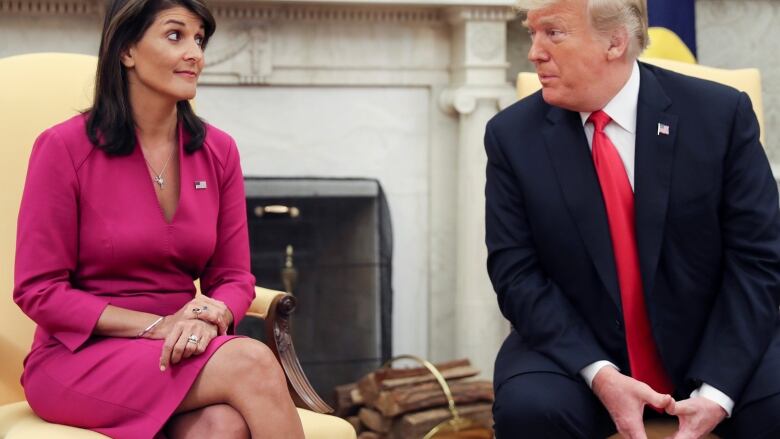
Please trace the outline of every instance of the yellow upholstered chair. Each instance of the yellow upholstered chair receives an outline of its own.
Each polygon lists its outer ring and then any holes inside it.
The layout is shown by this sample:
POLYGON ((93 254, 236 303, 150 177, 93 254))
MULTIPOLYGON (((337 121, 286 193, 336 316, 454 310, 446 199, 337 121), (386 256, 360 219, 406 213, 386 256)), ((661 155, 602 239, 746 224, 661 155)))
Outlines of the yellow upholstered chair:
MULTIPOLYGON (((659 66, 663 68, 687 75, 721 83, 745 92, 749 95, 760 126, 760 139, 763 145, 765 141, 763 107, 761 89, 761 75, 759 70, 755 68, 733 69, 722 69, 666 59, 652 58, 642 58, 641 61, 659 66)), ((535 72, 520 72, 517 78, 517 96, 521 99, 539 90, 541 85, 535 72)))
MULTIPOLYGON (((763 110, 761 92, 761 78, 759 70, 754 68, 732 70, 715 68, 673 60, 663 59, 644 58, 642 61, 687 75, 701 78, 725 84, 747 93, 750 97, 761 128, 761 141, 764 142, 763 117, 763 110)), ((541 89, 541 85, 536 74, 529 72, 520 72, 517 78, 517 93, 519 100, 541 89)), ((671 437, 676 429, 676 424, 671 421, 649 421, 646 426, 649 439, 671 437)), ((615 435, 609 439, 616 439, 620 436, 615 435)), ((710 438, 718 438, 710 434, 710 438)))
POLYGON ((660 27, 651 27, 648 29, 649 39, 649 45, 643 52, 641 56, 645 58, 656 58, 674 60, 682 62, 696 64, 696 59, 693 54, 687 46, 677 34, 666 28, 660 27))
MULTIPOLYGON (((29 155, 35 138, 44 129, 71 116, 90 105, 97 58, 85 55, 48 53, 23 55, 0 59, 0 130, 2 137, 0 148, 0 259, 0 412, 0 438, 62 438, 85 439, 106 437, 95 432, 45 422, 35 415, 26 402, 19 381, 22 370, 22 361, 31 346, 34 325, 12 301, 13 267, 15 248, 16 222, 29 155)), ((282 363, 308 439, 353 439, 357 436, 351 425, 338 417, 322 414, 331 410, 314 392, 301 370, 287 332, 288 318, 296 303, 293 297, 281 292, 256 288, 257 297, 250 309, 250 315, 265 319, 266 333, 274 333, 267 341, 282 363)))

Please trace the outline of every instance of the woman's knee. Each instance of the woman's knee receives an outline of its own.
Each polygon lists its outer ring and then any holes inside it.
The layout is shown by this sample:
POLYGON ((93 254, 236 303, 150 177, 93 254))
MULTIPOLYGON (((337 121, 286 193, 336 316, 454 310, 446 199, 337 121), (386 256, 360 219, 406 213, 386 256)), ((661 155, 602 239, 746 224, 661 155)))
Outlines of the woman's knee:
POLYGON ((249 429, 244 419, 239 412, 229 405, 225 404, 215 404, 176 416, 169 423, 167 430, 169 435, 173 438, 215 438, 238 439, 247 439, 251 437, 249 429))
POLYGON ((222 359, 229 364, 236 382, 254 387, 259 386, 272 389, 276 387, 286 388, 286 382, 283 370, 270 348, 259 341, 247 338, 242 338, 226 344, 225 347, 232 347, 224 353, 226 357, 222 359))
POLYGON ((219 438, 250 439, 250 431, 244 419, 240 413, 229 405, 222 404, 207 407, 202 410, 210 437, 219 438))

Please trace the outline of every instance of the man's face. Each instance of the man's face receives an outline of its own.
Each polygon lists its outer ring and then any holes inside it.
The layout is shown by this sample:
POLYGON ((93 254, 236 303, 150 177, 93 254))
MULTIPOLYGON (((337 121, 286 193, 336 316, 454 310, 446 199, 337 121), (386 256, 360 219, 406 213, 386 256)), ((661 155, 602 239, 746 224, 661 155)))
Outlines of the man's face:
POLYGON ((594 30, 589 19, 586 0, 561 1, 551 6, 528 12, 526 24, 529 30, 532 42, 527 58, 534 64, 543 89, 543 98, 547 103, 574 111, 593 111, 600 108, 591 108, 600 102, 602 93, 599 80, 603 81, 608 64, 607 57, 609 41, 594 30))

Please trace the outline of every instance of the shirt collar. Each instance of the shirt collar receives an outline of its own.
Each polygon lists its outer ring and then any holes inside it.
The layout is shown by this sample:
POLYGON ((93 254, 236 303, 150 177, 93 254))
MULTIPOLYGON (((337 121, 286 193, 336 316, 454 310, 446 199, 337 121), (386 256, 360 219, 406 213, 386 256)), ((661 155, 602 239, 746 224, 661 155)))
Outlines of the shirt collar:
MULTIPOLYGON (((633 134, 636 130, 637 111, 640 82, 640 75, 638 63, 634 62, 630 78, 620 91, 611 99, 603 109, 604 112, 612 118, 612 120, 625 130, 633 134)), ((585 125, 591 112, 580 112, 582 120, 583 126, 585 125)))

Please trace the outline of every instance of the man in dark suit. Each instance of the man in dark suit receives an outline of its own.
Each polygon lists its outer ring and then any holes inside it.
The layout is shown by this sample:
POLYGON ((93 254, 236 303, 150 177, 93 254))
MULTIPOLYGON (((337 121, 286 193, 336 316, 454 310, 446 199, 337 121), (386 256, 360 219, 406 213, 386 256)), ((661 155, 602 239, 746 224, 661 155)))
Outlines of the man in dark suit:
POLYGON ((543 90, 498 113, 487 125, 485 143, 487 155, 486 220, 487 266, 502 312, 514 327, 498 354, 495 367, 495 426, 498 438, 603 438, 617 431, 629 438, 645 438, 642 416, 676 416, 681 423, 675 439, 698 438, 713 430, 726 438, 780 438, 780 223, 777 188, 759 138, 758 124, 747 95, 725 86, 676 74, 635 60, 647 42, 646 3, 639 0, 522 0, 532 41, 529 57, 536 67, 543 90))

